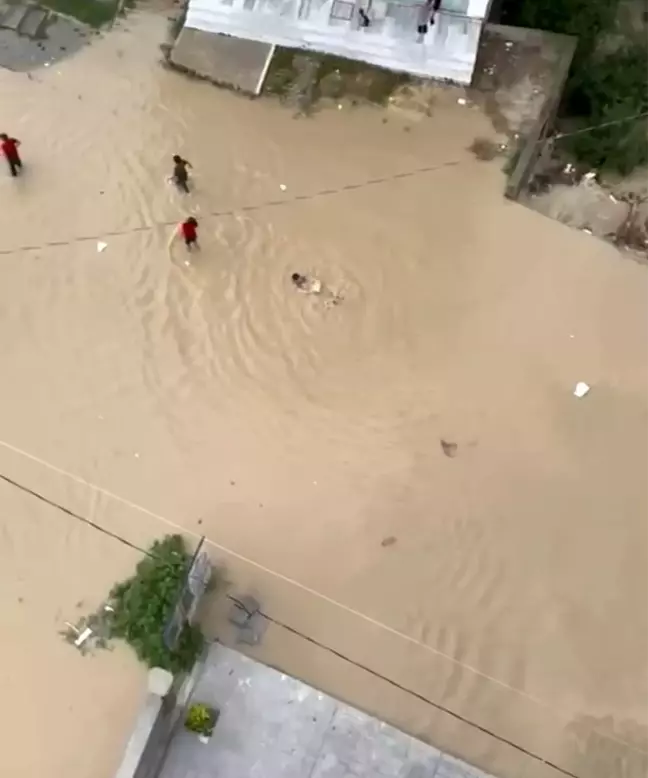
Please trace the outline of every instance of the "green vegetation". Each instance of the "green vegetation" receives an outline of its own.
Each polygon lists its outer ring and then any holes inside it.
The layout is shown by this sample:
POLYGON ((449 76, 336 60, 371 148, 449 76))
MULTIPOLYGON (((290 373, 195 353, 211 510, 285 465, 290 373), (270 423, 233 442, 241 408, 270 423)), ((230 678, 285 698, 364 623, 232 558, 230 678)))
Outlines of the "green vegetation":
POLYGON ((575 60, 576 65, 589 58, 596 47, 601 35, 614 27, 618 4, 618 0, 504 0, 502 11, 503 22, 517 26, 541 29, 563 34, 573 35, 579 38, 575 60))
MULTIPOLYGON (((592 125, 601 125, 648 111, 648 46, 633 44, 611 53, 593 57, 583 69, 572 75, 570 101, 571 111, 581 117, 587 117, 585 123, 592 125)), ((568 147, 576 158, 598 168, 606 168, 626 175, 639 166, 648 163, 648 119, 624 122, 589 132, 575 135, 568 139, 568 147)))
POLYGON ((114 587, 110 594, 110 604, 114 611, 110 626, 110 635, 124 639, 132 646, 141 660, 151 667, 162 667, 174 673, 191 668, 202 650, 204 639, 199 629, 194 626, 186 626, 180 635, 177 648, 171 652, 164 643, 163 632, 183 586, 191 558, 181 535, 169 535, 151 545, 146 557, 138 564, 134 576, 114 587))
MULTIPOLYGON (((566 121, 571 131, 635 116, 648 110, 648 91, 645 86, 648 69, 648 39, 640 32, 635 36, 633 30, 617 30, 619 0, 503 0, 502 21, 509 24, 543 29, 578 37, 578 44, 565 92, 560 119, 566 121), (626 43, 611 45, 619 32, 626 43)), ((625 174, 648 161, 647 122, 646 118, 624 122, 590 132, 583 132, 566 139, 566 149, 580 162, 592 167, 603 168, 625 174)))
POLYGON ((202 703, 194 703, 188 708, 185 719, 185 728, 188 730, 197 734, 209 737, 213 732, 216 720, 215 712, 208 706, 202 703))
POLYGON ((43 0, 41 4, 45 7, 60 14, 71 17, 86 25, 97 28, 113 21, 120 8, 120 0, 43 0))
POLYGON ((356 60, 281 47, 277 47, 265 81, 264 91, 295 102, 299 106, 309 109, 322 98, 335 99, 347 98, 352 102, 363 101, 383 105, 398 88, 412 80, 410 76, 390 71, 356 60))

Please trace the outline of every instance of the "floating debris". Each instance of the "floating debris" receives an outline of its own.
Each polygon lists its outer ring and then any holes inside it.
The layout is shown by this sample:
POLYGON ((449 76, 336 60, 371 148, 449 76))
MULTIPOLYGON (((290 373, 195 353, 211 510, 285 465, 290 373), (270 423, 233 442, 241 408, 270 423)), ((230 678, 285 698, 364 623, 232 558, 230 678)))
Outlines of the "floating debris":
POLYGON ((582 398, 590 391, 590 387, 587 383, 583 382, 578 382, 575 387, 573 394, 578 398, 582 398))
POLYGON ((456 456, 458 452, 458 444, 453 442, 449 442, 442 439, 440 441, 441 447, 445 456, 452 458, 456 456))
POLYGON ((89 637, 93 634, 93 630, 87 626, 79 635, 74 642, 75 647, 79 647, 83 645, 89 637))
POLYGON ((98 648, 109 648, 110 626, 113 618, 114 608, 108 604, 103 604, 96 612, 81 618, 74 624, 67 621, 63 623, 65 628, 59 633, 62 637, 84 655, 98 648))
POLYGON ((463 106, 467 104, 467 100, 464 98, 458 98, 457 101, 458 104, 463 106))
POLYGON ((473 152, 477 158, 482 161, 492 161, 506 149, 506 144, 499 144, 487 138, 475 138, 474 142, 469 146, 469 150, 473 152))
POLYGON ((281 191, 285 191, 287 190, 287 186, 284 184, 280 184, 279 187, 281 191))
POLYGON ((97 244, 97 252, 100 253, 104 251, 107 247, 108 244, 102 241, 98 241, 97 244))

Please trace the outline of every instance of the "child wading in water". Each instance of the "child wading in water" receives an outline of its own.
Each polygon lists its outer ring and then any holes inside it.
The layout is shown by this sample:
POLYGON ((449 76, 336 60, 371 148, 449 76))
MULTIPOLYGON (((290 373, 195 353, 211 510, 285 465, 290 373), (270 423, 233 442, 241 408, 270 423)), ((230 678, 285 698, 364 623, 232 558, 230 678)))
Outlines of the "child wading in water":
MULTIPOLYGON (((172 234, 168 246, 169 251, 177 238, 181 238, 183 239, 188 251, 192 251, 194 248, 199 248, 197 240, 197 234, 198 222, 194 217, 190 216, 178 225, 172 234)), ((185 264, 189 264, 187 261, 185 264)))
POLYGON ((9 166, 10 172, 12 177, 16 177, 22 169, 22 162, 18 150, 18 146, 20 145, 20 141, 7 135, 6 133, 0 133, 0 146, 9 166))
POLYGON ((189 193, 190 189, 188 184, 189 176, 187 168, 191 168, 192 166, 189 162, 178 155, 173 155, 174 169, 172 179, 178 189, 185 193, 189 193))

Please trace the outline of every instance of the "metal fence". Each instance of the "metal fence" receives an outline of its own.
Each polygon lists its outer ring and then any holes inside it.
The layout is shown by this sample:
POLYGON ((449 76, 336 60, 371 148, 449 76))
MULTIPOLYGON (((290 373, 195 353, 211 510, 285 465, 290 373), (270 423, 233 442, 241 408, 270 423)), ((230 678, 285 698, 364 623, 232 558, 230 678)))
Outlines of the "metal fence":
POLYGON ((185 627, 193 622, 199 602, 205 592, 211 578, 212 569, 208 554, 202 550, 205 539, 203 535, 200 540, 193 556, 188 566, 182 586, 175 604, 164 627, 163 636, 166 647, 172 651, 176 649, 181 635, 185 627))

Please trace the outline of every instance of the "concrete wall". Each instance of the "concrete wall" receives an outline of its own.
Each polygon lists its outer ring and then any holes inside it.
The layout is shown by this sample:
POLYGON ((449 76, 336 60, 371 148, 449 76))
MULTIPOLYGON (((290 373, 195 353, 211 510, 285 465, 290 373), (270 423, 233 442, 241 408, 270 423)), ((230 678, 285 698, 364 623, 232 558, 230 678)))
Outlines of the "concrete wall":
POLYGON ((185 26, 180 33, 169 55, 169 60, 175 67, 203 78, 219 85, 229 87, 251 95, 259 95, 275 47, 269 43, 238 38, 185 26))
POLYGON ((555 54, 554 61, 547 65, 551 72, 551 84, 546 90, 544 103, 535 121, 529 130, 520 138, 516 163, 510 173, 505 191, 506 196, 511 199, 517 199, 528 183, 539 158, 546 146, 544 142, 551 131, 561 99, 577 43, 577 37, 523 28, 488 25, 488 28, 505 31, 509 39, 532 42, 537 41, 539 45, 552 50, 555 54))
POLYGON ((205 665, 206 654, 198 660, 190 674, 180 674, 174 678, 168 673, 168 683, 161 682, 160 673, 167 673, 157 668, 151 670, 149 676, 149 689, 135 722, 131 736, 125 748, 122 760, 114 778, 156 778, 160 770, 173 735, 175 731, 183 726, 187 703, 205 665))

